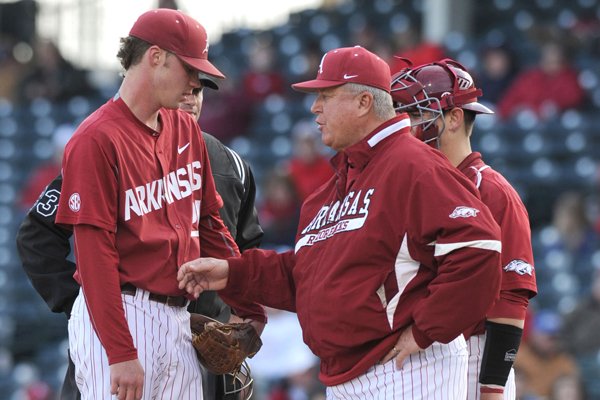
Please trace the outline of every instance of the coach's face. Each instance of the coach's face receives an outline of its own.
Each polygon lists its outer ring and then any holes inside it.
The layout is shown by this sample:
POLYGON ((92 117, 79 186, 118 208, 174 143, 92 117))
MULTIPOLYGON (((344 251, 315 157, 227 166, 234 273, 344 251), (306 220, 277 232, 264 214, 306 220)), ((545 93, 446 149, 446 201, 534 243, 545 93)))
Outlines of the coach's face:
POLYGON ((311 112, 317 115, 316 121, 319 127, 323 143, 329 147, 337 151, 341 151, 350 146, 360 141, 362 137, 357 129, 360 109, 360 95, 350 91, 344 85, 335 87, 319 90, 311 108, 311 112))

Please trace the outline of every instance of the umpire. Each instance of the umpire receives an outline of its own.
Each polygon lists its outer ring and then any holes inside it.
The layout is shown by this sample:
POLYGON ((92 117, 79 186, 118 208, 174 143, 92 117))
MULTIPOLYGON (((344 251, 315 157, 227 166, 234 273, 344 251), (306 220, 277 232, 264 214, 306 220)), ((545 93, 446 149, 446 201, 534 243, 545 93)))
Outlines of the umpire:
MULTIPOLYGON (((47 187, 27 214, 17 233, 17 246, 23 267, 33 286, 54 313, 65 313, 69 319, 73 304, 79 292, 80 287, 73 277, 76 268, 75 264, 67 258, 71 252, 70 238, 73 232, 55 224, 55 220, 62 183, 62 176, 58 175, 47 187)), ((256 187, 253 175, 249 166, 239 155, 212 136, 203 132, 203 137, 206 143, 213 175, 217 190, 223 199, 224 205, 220 212, 221 217, 241 251, 259 246, 263 233, 258 221, 255 205, 256 187)), ((190 303, 187 311, 203 314, 224 322, 230 318, 230 308, 213 292, 206 292, 197 300, 190 303)), ((220 377, 203 372, 203 383, 204 399, 229 400, 239 399, 237 394, 232 394, 228 389, 232 383, 230 376, 220 377)), ((61 393, 60 400, 80 399, 80 395, 74 379, 74 365, 69 356, 69 365, 61 393)), ((195 90, 189 100, 181 104, 180 108, 198 118, 201 110, 203 94, 201 88, 195 90)), ((216 83, 207 76, 201 76, 203 85, 218 90, 216 83)))

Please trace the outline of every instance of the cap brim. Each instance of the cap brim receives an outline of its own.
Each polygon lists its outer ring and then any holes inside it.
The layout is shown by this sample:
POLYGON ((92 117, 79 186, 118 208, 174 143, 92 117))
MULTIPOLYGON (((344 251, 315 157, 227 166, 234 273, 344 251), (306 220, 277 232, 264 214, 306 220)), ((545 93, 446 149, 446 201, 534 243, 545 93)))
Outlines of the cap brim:
POLYGON ((179 58, 187 64, 201 72, 217 79, 225 79, 225 75, 221 73, 218 69, 207 60, 203 59, 189 57, 178 55, 179 58))
POLYGON ((332 81, 326 80, 321 80, 315 79, 317 80, 313 80, 297 83, 291 85, 293 89, 298 91, 305 92, 314 92, 323 89, 340 86, 347 82, 332 81))
POLYGON ((218 85, 214 82, 210 80, 206 79, 200 79, 201 82, 204 87, 207 87, 214 90, 219 90, 219 89, 218 85))
POLYGON ((203 86, 206 87, 216 90, 220 89, 219 88, 215 78, 202 72, 198 72, 198 77, 203 86))
POLYGON ((460 106, 460 108, 466 109, 477 113, 488 114, 494 114, 494 111, 482 104, 477 102, 471 102, 473 103, 468 103, 460 106))

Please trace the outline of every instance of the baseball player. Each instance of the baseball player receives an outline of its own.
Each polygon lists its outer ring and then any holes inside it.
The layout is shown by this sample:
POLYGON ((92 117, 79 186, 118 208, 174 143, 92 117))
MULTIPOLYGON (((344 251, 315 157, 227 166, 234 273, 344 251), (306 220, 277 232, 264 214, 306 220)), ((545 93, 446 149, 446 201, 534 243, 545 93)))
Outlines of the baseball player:
MULTIPOLYGON (((201 373, 191 341, 188 300, 177 286, 176 275, 179 264, 202 255, 237 256, 240 252, 217 212, 223 203, 215 188, 205 144, 195 119, 176 110, 183 99, 201 86, 200 73, 222 79, 223 74, 208 61, 208 40, 204 28, 195 20, 179 11, 158 8, 142 14, 134 24, 128 36, 122 40, 118 56, 125 71, 124 78, 118 93, 83 122, 67 145, 63 162, 63 184, 55 222, 73 227, 77 265, 75 278, 82 288, 72 307, 68 326, 70 355, 75 365, 77 385, 83 398, 106 399, 116 395, 118 399, 164 398, 191 399, 202 398, 201 373)), ((265 322, 264 309, 256 304, 224 297, 240 317, 255 320, 259 326, 265 322)))
POLYGON ((178 273, 180 287, 195 295, 205 290, 215 290, 253 300, 270 307, 296 312, 303 330, 304 341, 321 360, 320 379, 327 387, 327 399, 465 399, 467 379, 467 350, 462 332, 483 318, 496 299, 500 281, 500 231, 490 212, 481 201, 473 184, 449 164, 443 155, 411 136, 409 117, 395 114, 390 93, 390 70, 386 62, 366 49, 356 46, 331 50, 322 57, 316 79, 292 85, 294 89, 317 94, 311 109, 316 116, 323 142, 337 152, 331 161, 337 174, 306 199, 302 207, 294 249, 283 253, 254 249, 244 252, 240 258, 202 258, 183 264, 178 273))
POLYGON ((494 112, 476 100, 483 92, 475 87, 473 79, 464 66, 450 59, 443 60, 413 68, 409 67, 396 74, 392 82, 392 95, 397 104, 397 111, 406 112, 410 115, 413 132, 417 137, 441 151, 460 171, 476 185, 484 202, 491 211, 502 232, 502 282, 499 300, 489 312, 486 319, 465 331, 469 352, 469 374, 468 399, 515 399, 515 385, 512 367, 520 342, 529 299, 537 294, 531 242, 531 234, 527 210, 516 192, 503 176, 484 163, 480 153, 472 152, 470 140, 476 115, 494 112))
MULTIPOLYGON (((48 185, 26 216, 17 233, 17 247, 25 270, 34 287, 46 302, 52 311, 65 314, 69 318, 72 306, 79 291, 79 285, 73 278, 75 263, 64 257, 71 253, 70 239, 73 232, 54 223, 62 184, 62 175, 58 177, 48 185)), ((223 199, 225 205, 220 210, 220 215, 231 233, 241 251, 258 246, 263 235, 258 219, 255 207, 256 186, 250 166, 234 152, 208 133, 202 132, 206 144, 217 191, 223 199)), ((188 311, 203 314, 224 322, 229 318, 229 307, 213 292, 206 292, 197 300, 190 303, 188 311)), ((228 376, 220 378, 203 371, 203 389, 205 398, 227 399, 236 397, 224 395, 232 386, 228 376), (227 382, 228 388, 222 386, 227 382)), ((69 357, 69 365, 61 393, 61 400, 80 399, 80 394, 75 383, 74 364, 69 357)), ((190 113, 197 120, 200 113, 203 97, 202 88, 197 88, 180 105, 180 109, 190 113)), ((204 87, 217 88, 215 82, 206 76, 202 81, 204 87)))

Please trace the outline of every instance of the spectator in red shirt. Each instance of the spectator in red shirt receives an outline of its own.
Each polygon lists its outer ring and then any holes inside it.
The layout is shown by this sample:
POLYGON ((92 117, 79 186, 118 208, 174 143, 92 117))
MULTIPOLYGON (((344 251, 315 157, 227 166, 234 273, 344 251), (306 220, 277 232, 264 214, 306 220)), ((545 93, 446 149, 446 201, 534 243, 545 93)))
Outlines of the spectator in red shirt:
POLYGON ((315 123, 311 121, 300 121, 293 127, 292 134, 294 140, 293 155, 286 165, 286 169, 295 188, 301 202, 317 188, 329 179, 333 174, 333 169, 328 159, 324 154, 325 150, 320 140, 320 136, 315 123))
POLYGON ((397 50, 393 58, 389 62, 392 73, 397 72, 405 66, 397 57, 401 57, 411 60, 414 66, 417 66, 446 58, 445 50, 440 44, 431 42, 423 39, 419 32, 415 29, 410 28, 396 36, 397 50))
POLYGON ((547 42, 542 46, 538 65, 519 74, 498 102, 498 111, 501 117, 505 119, 509 118, 523 109, 529 109, 535 112, 540 118, 545 119, 567 109, 579 107, 584 99, 584 92, 578 82, 578 73, 569 63, 565 50, 559 42, 547 42))
POLYGON ((235 136, 246 136, 253 125, 257 110, 266 98, 271 94, 283 95, 284 91, 285 81, 281 73, 276 67, 274 50, 268 38, 258 37, 253 40, 247 53, 247 71, 238 77, 228 75, 229 79, 219 86, 219 91, 211 94, 211 101, 204 104, 205 111, 200 118, 202 129, 210 132, 227 145, 235 136))
POLYGON ((242 85, 245 96, 245 100, 249 102, 261 101, 271 94, 284 94, 285 81, 282 75, 276 68, 274 50, 269 39, 258 38, 252 42, 248 56, 249 70, 242 76, 242 85))
POLYGON ((299 205, 293 184, 288 175, 276 168, 268 173, 263 184, 264 193, 259 203, 258 210, 259 219, 264 232, 263 241, 262 243, 264 248, 293 247, 299 216, 299 205))

